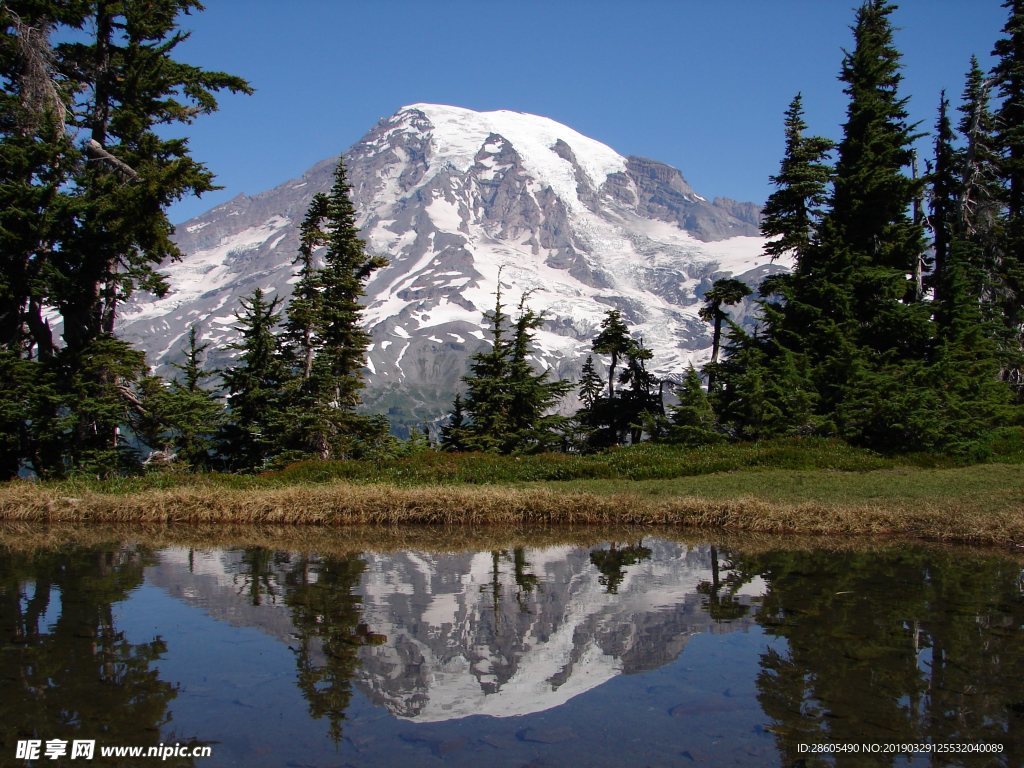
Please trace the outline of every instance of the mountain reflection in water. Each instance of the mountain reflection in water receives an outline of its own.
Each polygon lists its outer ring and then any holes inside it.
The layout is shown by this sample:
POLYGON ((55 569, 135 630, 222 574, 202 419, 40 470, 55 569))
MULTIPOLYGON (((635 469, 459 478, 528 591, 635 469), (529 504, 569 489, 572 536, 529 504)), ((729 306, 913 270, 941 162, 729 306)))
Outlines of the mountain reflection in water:
POLYGON ((1024 765, 1024 597, 1020 559, 930 546, 896 546, 865 550, 791 549, 779 544, 695 546, 649 536, 592 545, 517 546, 474 552, 436 552, 428 548, 357 554, 287 552, 257 546, 244 549, 148 548, 136 545, 0 551, 0 719, 0 764, 9 764, 17 739, 94 738, 100 743, 146 745, 175 740, 217 745, 206 765, 363 765, 504 764, 927 765, 1024 765), (927 743, 988 744, 1002 751, 983 755, 814 755, 801 744, 927 743))
MULTIPOLYGON (((397 716, 429 723, 474 715, 513 716, 550 709, 621 674, 656 668, 676 658, 692 634, 727 631, 749 624, 738 612, 735 623, 719 622, 707 609, 709 585, 715 577, 711 548, 692 548, 654 539, 649 544, 613 543, 588 549, 569 546, 540 549, 518 548, 475 553, 404 552, 332 559, 264 553, 260 558, 248 550, 204 553, 166 550, 149 580, 233 623, 259 627, 299 646, 300 682, 308 692, 313 714, 339 716, 347 696, 339 694, 344 670, 367 696, 397 716), (613 554, 628 553, 612 568, 613 554)), ((729 599, 750 603, 759 592, 759 579, 729 599)))

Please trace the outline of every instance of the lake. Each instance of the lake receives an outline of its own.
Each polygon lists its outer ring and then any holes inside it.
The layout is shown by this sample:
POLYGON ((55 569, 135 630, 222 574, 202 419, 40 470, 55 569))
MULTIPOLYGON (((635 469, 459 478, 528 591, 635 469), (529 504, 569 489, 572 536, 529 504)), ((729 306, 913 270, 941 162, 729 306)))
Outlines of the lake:
POLYGON ((0 530, 0 765, 393 766, 565 766, 1024 765, 1024 557, 1010 553, 905 543, 695 537, 652 531, 386 532, 274 531, 263 533, 0 530), (103 757, 101 749, 157 747, 163 757, 103 757))

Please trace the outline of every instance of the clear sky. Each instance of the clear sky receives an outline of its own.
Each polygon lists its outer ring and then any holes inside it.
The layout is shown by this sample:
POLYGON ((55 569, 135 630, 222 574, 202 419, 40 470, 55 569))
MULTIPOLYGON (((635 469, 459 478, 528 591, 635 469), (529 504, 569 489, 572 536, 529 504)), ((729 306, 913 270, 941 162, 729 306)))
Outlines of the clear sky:
MULTIPOLYGON (((373 0, 206 0, 207 11, 183 19, 193 37, 179 48, 179 59, 246 77, 257 91, 253 96, 224 96, 219 113, 203 117, 187 129, 194 157, 207 164, 225 189, 172 207, 171 221, 180 222, 240 193, 255 194, 299 175, 314 163, 347 149, 377 122, 408 103, 435 102, 481 110, 508 109, 548 116, 623 153, 649 157, 677 166, 699 194, 764 202, 782 153, 782 114, 795 93, 802 90, 810 130, 838 139, 846 102, 837 78, 844 48, 851 48, 855 0, 373 0)), ((1000 0, 904 0, 892 17, 897 28, 896 45, 904 53, 904 88, 913 118, 931 131, 941 89, 957 104, 972 52, 986 69, 1007 14, 1000 0)))

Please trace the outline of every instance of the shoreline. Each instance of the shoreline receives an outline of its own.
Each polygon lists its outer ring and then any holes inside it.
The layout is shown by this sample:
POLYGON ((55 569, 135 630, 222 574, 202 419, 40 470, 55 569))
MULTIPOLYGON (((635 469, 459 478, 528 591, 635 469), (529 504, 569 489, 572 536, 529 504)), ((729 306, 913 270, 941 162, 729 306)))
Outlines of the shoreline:
MULTIPOLYGON (((587 482, 516 485, 402 485, 335 481, 329 483, 259 488, 235 488, 183 484, 177 487, 117 493, 15 481, 0 488, 0 520, 9 523, 98 525, 129 524, 172 526, 252 526, 381 527, 424 526, 437 528, 566 526, 695 529, 710 531, 819 536, 894 536, 921 540, 1016 548, 1024 546, 1024 489, 1003 478, 988 499, 962 482, 953 494, 947 487, 961 478, 943 477, 943 487, 917 497, 893 495, 875 498, 877 491, 833 492, 834 498, 779 498, 820 473, 762 472, 755 476, 760 491, 736 492, 736 477, 723 476, 725 497, 690 487, 682 480, 612 483, 587 482)), ((900 476, 866 478, 874 472, 851 478, 821 477, 824 482, 842 481, 856 489, 870 481, 893 486, 900 476)))

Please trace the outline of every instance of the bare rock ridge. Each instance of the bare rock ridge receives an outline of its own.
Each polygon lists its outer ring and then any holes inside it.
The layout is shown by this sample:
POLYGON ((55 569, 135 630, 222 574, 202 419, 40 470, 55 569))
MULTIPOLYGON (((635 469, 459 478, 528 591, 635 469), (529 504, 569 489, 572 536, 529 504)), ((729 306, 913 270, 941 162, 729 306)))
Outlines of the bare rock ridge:
MULTIPOLYGON (((608 147, 548 118, 507 111, 483 112, 419 103, 380 121, 344 155, 367 248, 390 259, 368 284, 364 317, 373 340, 368 355, 366 404, 401 421, 441 416, 460 387, 468 356, 483 344, 482 312, 492 308, 500 270, 505 302, 512 307, 527 290, 531 307, 545 313, 546 323, 538 335, 537 362, 563 377, 576 377, 606 309, 619 308, 635 333, 653 350, 658 373, 677 372, 707 359, 710 337, 697 315, 703 293, 718 276, 733 276, 753 282, 787 265, 771 263, 763 256, 757 205, 718 198, 709 202, 694 191, 677 169, 652 160, 621 156, 608 147)), ((141 294, 122 312, 120 333, 146 350, 151 364, 163 367, 179 359, 189 325, 196 324, 203 339, 212 343, 211 366, 227 365, 239 301, 257 287, 285 298, 293 284, 299 225, 314 193, 329 190, 335 159, 325 159, 297 178, 254 196, 241 195, 179 226, 176 238, 186 258, 165 268, 171 288, 161 300, 141 294)))

